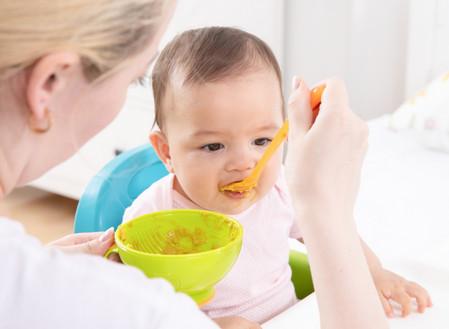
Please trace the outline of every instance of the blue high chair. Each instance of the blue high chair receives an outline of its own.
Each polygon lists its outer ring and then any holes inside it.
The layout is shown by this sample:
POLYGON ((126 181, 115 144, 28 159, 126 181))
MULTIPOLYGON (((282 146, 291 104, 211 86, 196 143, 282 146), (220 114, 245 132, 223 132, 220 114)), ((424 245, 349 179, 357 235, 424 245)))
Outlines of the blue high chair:
MULTIPOLYGON (((165 167, 158 157, 151 145, 144 145, 125 152, 112 160, 96 175, 90 181, 80 200, 76 211, 74 229, 75 233, 84 232, 104 231, 112 226, 116 229, 122 221, 122 217, 127 207, 131 205, 134 199, 152 184, 168 173, 165 167)), ((306 255, 300 252, 291 250, 290 254, 289 263, 292 270, 292 281, 295 287, 295 291, 298 299, 302 299, 314 291, 310 269, 306 255)))

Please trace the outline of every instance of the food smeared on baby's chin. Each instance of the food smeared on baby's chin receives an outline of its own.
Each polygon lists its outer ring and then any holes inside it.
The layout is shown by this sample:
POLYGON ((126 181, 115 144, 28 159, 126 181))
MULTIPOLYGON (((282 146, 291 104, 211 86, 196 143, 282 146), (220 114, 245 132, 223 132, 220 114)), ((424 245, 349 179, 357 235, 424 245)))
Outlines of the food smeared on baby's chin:
POLYGON ((256 201, 257 197, 255 196, 257 195, 255 190, 254 188, 249 190, 243 191, 229 191, 225 190, 223 191, 219 191, 222 193, 228 198, 235 202, 237 207, 239 207, 244 204, 243 203, 247 204, 248 202, 252 203, 252 202, 256 201))

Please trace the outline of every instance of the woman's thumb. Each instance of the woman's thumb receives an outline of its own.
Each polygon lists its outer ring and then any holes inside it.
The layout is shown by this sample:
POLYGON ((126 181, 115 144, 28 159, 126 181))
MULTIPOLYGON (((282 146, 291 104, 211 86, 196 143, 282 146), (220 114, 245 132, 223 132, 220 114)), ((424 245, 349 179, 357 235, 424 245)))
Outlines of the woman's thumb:
POLYGON ((109 229, 98 237, 85 242, 73 245, 60 247, 60 249, 66 252, 83 253, 101 256, 105 254, 107 250, 111 247, 114 242, 114 229, 109 229))
POLYGON ((331 78, 326 81, 326 88, 323 93, 321 106, 325 108, 325 112, 334 111, 340 111, 348 108, 348 97, 345 85, 343 81, 339 79, 335 78, 331 78))
POLYGON ((73 246, 74 248, 78 247, 79 249, 76 251, 94 255, 103 256, 106 252, 112 245, 114 241, 112 240, 114 239, 109 239, 105 241, 101 241, 96 239, 87 242, 83 244, 77 246, 73 246))
POLYGON ((289 123, 290 131, 304 135, 310 128, 313 122, 313 118, 312 111, 310 107, 310 91, 308 87, 304 81, 299 79, 295 76, 292 83, 292 92, 289 99, 288 104, 288 111, 289 123))

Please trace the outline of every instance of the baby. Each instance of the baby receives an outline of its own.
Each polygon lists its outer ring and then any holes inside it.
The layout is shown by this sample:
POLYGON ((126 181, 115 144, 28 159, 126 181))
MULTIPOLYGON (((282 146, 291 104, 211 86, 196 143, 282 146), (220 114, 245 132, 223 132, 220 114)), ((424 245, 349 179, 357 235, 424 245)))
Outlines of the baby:
MULTIPOLYGON (((202 308, 212 318, 231 323, 242 318, 259 323, 264 322, 297 302, 289 265, 289 238, 301 240, 301 231, 297 224, 284 177, 282 163, 282 151, 277 150, 264 169, 257 186, 248 194, 227 191, 221 192, 222 187, 241 180, 249 175, 285 119, 280 68, 270 48, 256 36, 234 28, 212 27, 187 31, 175 38, 162 52, 153 70, 153 89, 155 104, 155 120, 160 130, 150 134, 152 145, 170 173, 143 192, 125 212, 125 221, 150 212, 175 208, 207 209, 231 215, 244 226, 244 235, 241 253, 234 266, 224 279, 216 285, 216 296, 202 308)), ((416 299, 420 313, 431 304, 430 297, 422 287, 384 269, 371 250, 361 241, 377 289, 387 315, 392 315, 391 299, 401 304, 404 316, 410 312, 411 299, 416 299)))

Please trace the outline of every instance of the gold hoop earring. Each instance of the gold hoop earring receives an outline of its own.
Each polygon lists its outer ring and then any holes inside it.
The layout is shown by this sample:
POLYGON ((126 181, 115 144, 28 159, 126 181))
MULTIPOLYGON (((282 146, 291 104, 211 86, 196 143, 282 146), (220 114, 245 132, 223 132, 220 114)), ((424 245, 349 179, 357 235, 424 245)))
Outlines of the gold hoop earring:
POLYGON ((52 119, 51 112, 46 107, 44 114, 44 119, 40 120, 38 120, 32 115, 30 116, 29 121, 30 128, 35 132, 39 134, 41 134, 45 133, 49 131, 52 125, 52 119))

